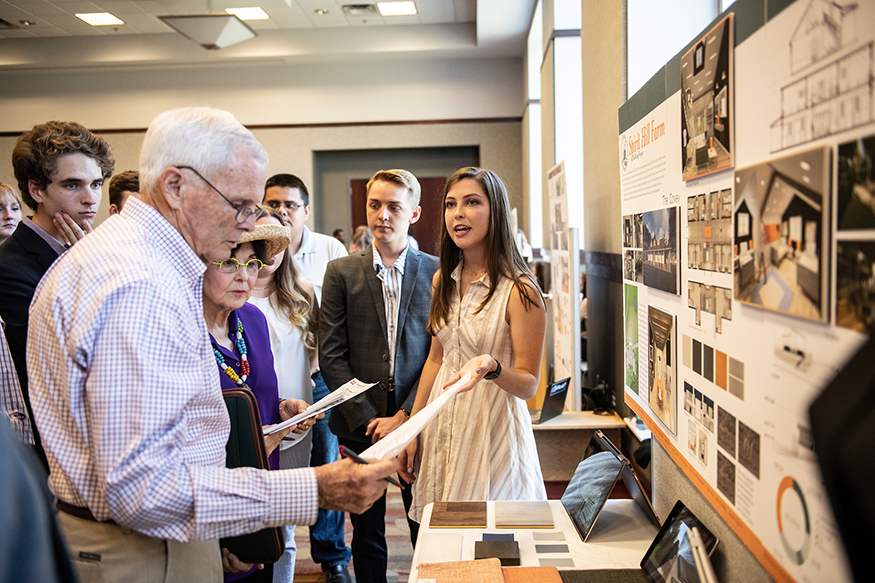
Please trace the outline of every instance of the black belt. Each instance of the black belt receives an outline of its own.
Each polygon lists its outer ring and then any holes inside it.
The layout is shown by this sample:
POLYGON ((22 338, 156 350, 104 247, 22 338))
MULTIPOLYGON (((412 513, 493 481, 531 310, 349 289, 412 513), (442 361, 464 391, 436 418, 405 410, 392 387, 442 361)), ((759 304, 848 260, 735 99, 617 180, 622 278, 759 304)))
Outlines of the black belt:
POLYGON ((76 517, 94 522, 115 523, 112 520, 102 521, 97 520, 89 509, 84 507, 79 507, 68 503, 62 500, 58 499, 56 505, 59 510, 76 517))

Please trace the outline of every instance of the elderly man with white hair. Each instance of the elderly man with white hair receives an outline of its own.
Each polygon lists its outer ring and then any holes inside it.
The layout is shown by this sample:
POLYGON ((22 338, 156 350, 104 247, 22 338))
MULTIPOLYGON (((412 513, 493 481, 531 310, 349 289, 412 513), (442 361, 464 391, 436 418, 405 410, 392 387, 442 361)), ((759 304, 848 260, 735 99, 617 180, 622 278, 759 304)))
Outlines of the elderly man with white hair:
POLYGON ((50 469, 49 486, 58 500, 59 520, 80 578, 85 581, 222 581, 219 538, 286 524, 313 524, 319 507, 361 512, 381 496, 395 463, 385 460, 362 466, 345 460, 321 467, 270 472, 251 468, 225 469, 225 450, 230 428, 202 310, 203 276, 207 263, 225 261, 244 233, 254 228, 254 214, 266 177, 267 154, 254 136, 229 113, 207 108, 185 108, 158 115, 146 133, 140 157, 141 199, 130 198, 121 213, 110 218, 56 262, 41 282, 32 307, 27 352, 36 422, 42 431, 50 469))

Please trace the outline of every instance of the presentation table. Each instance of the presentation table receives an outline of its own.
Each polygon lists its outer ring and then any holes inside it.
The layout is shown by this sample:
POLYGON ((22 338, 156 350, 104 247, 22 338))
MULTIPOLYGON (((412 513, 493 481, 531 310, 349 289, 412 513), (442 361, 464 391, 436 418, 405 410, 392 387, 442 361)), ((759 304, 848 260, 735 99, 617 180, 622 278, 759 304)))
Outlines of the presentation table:
POLYGON ((621 443, 620 433, 625 424, 622 418, 614 412, 606 415, 597 414, 592 411, 566 412, 541 424, 532 424, 544 481, 570 481, 589 444, 594 432, 599 429, 603 431, 607 438, 619 448, 621 443))
POLYGON ((639 567, 641 560, 657 533, 657 529, 633 500, 607 500, 586 544, 582 540, 559 500, 549 500, 553 518, 553 528, 499 529, 495 527, 494 502, 487 502, 487 528, 429 528, 433 504, 426 505, 412 562, 409 582, 417 582, 419 564, 474 559, 474 543, 483 539, 483 533, 512 535, 519 544, 520 562, 522 566, 552 565, 562 569, 634 569, 639 567))

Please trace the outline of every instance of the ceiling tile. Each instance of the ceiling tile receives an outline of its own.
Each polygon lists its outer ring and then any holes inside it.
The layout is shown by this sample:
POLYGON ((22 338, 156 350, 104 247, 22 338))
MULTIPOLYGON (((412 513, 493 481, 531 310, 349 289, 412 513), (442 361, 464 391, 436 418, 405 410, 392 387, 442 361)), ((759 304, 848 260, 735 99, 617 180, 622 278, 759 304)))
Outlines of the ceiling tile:
POLYGON ((73 2, 58 4, 59 7, 70 14, 82 13, 104 12, 101 8, 95 4, 88 2, 80 2, 73 2))
POLYGON ((5 3, 0 3, 0 18, 9 22, 16 23, 23 19, 27 19, 32 15, 27 12, 5 3))
POLYGON ((157 17, 149 15, 144 13, 134 14, 126 15, 123 19, 125 23, 131 25, 135 27, 141 27, 139 26, 155 22, 160 22, 157 17))
POLYGON ((57 26, 78 25, 84 24, 81 20, 68 13, 60 12, 55 15, 46 15, 39 18, 51 25, 57 26))
POLYGON ((329 0, 295 0, 296 4, 306 11, 311 11, 317 8, 322 8, 332 10, 330 11, 340 10, 340 3, 329 0))
POLYGON ((278 24, 272 20, 251 20, 249 21, 245 21, 245 24, 249 26, 253 30, 257 31, 270 30, 275 30, 280 28, 278 24))
POLYGON ((70 33, 54 26, 46 27, 31 30, 38 36, 41 37, 63 37, 72 36, 70 33))
POLYGON ((12 19, 5 16, 0 16, 1 17, 22 29, 31 29, 40 27, 51 26, 48 20, 44 17, 39 17, 31 15, 27 15, 22 18, 12 19), (21 20, 26 20, 35 24, 28 26, 21 24, 21 20))
POLYGON ((309 10, 304 6, 304 13, 313 26, 317 28, 332 27, 345 27, 349 24, 338 6, 330 6, 328 14, 317 15, 313 9, 309 10))
POLYGON ((268 11, 272 18, 281 28, 312 28, 312 24, 299 6, 293 5, 292 9, 284 10, 274 10, 268 11))
POLYGON ((135 2, 135 3, 138 8, 142 11, 151 14, 155 15, 164 12, 166 6, 164 3, 154 0, 143 0, 135 2))
POLYGON ((99 7, 103 11, 109 12, 118 17, 130 14, 141 14, 142 11, 135 2, 128 1, 110 0, 105 1, 101 0, 94 0, 93 4, 99 7))
POLYGON ((409 25, 415 25, 422 24, 418 15, 404 15, 406 16, 401 16, 383 17, 383 24, 388 26, 409 25))
POLYGON ((384 20, 381 16, 371 17, 360 17, 350 16, 346 15, 346 20, 350 26, 384 26, 384 20))
POLYGON ((35 16, 39 16, 61 14, 65 13, 65 12, 53 4, 46 2, 23 3, 19 2, 18 5, 25 11, 35 16))
POLYGON ((119 26, 113 26, 101 27, 104 29, 104 33, 108 36, 130 35, 135 34, 141 34, 141 32, 135 27, 127 24, 119 26))
POLYGON ((0 38, 14 39, 17 38, 35 38, 36 35, 28 31, 20 29, 14 30, 0 30, 0 38))
POLYGON ((137 30, 143 33, 166 33, 177 32, 156 18, 148 16, 142 20, 139 20, 132 24, 137 30))
POLYGON ((94 27, 83 23, 83 26, 73 25, 62 26, 61 28, 71 33, 75 36, 102 36, 106 34, 102 29, 106 27, 94 27))

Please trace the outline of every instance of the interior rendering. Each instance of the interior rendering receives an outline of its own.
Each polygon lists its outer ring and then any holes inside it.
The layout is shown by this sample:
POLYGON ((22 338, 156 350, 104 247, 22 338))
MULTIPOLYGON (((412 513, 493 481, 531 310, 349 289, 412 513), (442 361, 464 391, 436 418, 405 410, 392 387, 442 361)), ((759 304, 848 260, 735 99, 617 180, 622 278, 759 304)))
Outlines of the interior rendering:
POLYGON ((726 17, 681 58, 681 126, 683 179, 687 180, 731 166, 732 162, 731 145, 732 123, 730 102, 732 88, 731 47, 732 18, 726 17))
POLYGON ((737 171, 735 177, 736 194, 735 198, 734 279, 735 298, 739 301, 814 320, 821 320, 825 315, 823 253, 825 242, 826 209, 823 202, 828 188, 828 149, 820 148, 800 154, 737 171))

